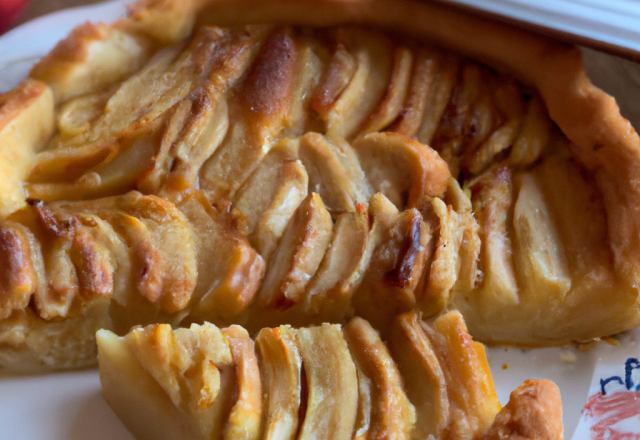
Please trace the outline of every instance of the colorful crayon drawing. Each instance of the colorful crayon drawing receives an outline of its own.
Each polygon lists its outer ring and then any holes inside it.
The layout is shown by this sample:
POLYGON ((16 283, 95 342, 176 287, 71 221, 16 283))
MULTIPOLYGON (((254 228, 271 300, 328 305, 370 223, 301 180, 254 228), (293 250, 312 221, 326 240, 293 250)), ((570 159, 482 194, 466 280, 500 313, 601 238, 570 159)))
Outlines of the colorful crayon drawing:
MULTIPOLYGON (((590 433, 593 440, 640 440, 640 379, 634 381, 633 376, 634 370, 640 369, 640 362, 635 358, 628 358, 625 363, 624 377, 620 376, 612 376, 600 379, 600 391, 590 396, 586 405, 583 410, 583 416, 591 421, 590 433)), ((640 376, 640 370, 637 375, 640 376)))

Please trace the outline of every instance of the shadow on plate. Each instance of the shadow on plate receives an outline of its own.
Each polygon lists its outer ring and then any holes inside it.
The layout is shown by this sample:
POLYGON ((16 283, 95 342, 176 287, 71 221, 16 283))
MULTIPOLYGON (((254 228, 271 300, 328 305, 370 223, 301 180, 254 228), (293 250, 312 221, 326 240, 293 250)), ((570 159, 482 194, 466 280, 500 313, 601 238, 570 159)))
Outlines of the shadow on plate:
POLYGON ((97 440, 134 440, 134 438, 120 421, 110 408, 103 398, 100 392, 96 392, 87 396, 84 401, 80 410, 71 425, 68 435, 68 440, 84 440, 88 439, 97 440))

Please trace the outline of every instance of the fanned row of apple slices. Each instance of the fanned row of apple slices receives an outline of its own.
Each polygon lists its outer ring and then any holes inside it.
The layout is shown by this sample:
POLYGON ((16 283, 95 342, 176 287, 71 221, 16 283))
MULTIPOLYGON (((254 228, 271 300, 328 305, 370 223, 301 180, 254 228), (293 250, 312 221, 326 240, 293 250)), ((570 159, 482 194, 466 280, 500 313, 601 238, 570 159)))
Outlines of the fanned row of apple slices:
POLYGON ((194 298, 201 299, 199 306, 204 307, 206 299, 213 300, 218 308, 230 308, 243 299, 244 291, 254 293, 263 273, 264 263, 248 242, 216 213, 198 191, 186 196, 179 206, 155 196, 144 196, 137 192, 84 202, 48 204, 38 200, 29 200, 29 207, 16 212, 0 224, 0 309, 2 336, 0 343, 0 364, 21 370, 76 367, 96 364, 94 334, 98 328, 113 328, 123 333, 138 323, 177 322, 191 310, 194 298), (203 247, 221 252, 222 256, 213 260, 201 251, 203 247))
MULTIPOLYGON (((5 336, 0 342, 0 364, 19 369, 58 368, 91 364, 91 336, 100 326, 124 333, 134 325, 167 322, 174 324, 209 321, 222 325, 241 323, 253 331, 268 325, 343 322, 355 314, 366 317, 385 332, 393 315, 420 307, 433 309, 435 275, 452 271, 435 267, 447 265, 432 243, 431 228, 416 208, 400 211, 380 192, 370 197, 369 204, 358 203, 356 211, 339 214, 335 224, 318 193, 307 195, 304 187, 300 203, 285 195, 286 212, 277 213, 281 238, 263 233, 273 244, 273 253, 264 259, 237 228, 250 223, 241 213, 224 214, 213 208, 201 191, 190 190, 177 205, 156 196, 144 196, 138 192, 87 201, 47 203, 31 199, 28 207, 18 211, 0 224, 1 263, 0 325, 5 336), (74 338, 84 341, 81 347, 89 352, 73 353, 80 345, 61 345, 68 334, 52 331, 61 327, 73 329, 74 338), (56 357, 42 346, 58 347, 56 357), (76 355, 78 363, 68 363, 76 355)), ((439 228, 453 229, 445 213, 439 228)), ((453 272, 443 293, 447 295, 456 278, 453 272)), ((276 224, 265 209, 266 223, 276 224)), ((434 198, 434 205, 445 208, 443 202, 434 198)))
MULTIPOLYGON (((86 24, 77 29, 33 70, 31 77, 51 85, 55 96, 57 129, 46 150, 36 157, 25 187, 29 196, 47 201, 81 199, 116 194, 132 189, 169 197, 197 184, 217 204, 227 204, 279 139, 299 137, 310 131, 352 141, 382 130, 395 132, 433 146, 447 162, 456 177, 460 168, 474 175, 484 170, 497 158, 511 152, 513 165, 528 165, 538 158, 549 142, 552 127, 540 98, 510 80, 470 61, 405 40, 396 40, 382 33, 354 27, 318 31, 289 27, 253 26, 229 29, 201 26, 186 43, 160 48, 158 40, 136 33, 130 34, 126 19, 110 28, 86 24), (58 53, 75 47, 77 57, 71 62, 58 53), (118 56, 84 58, 90 53, 110 55, 116 46, 118 56), (100 69, 98 77, 88 73, 100 69)), ((433 182, 428 196, 443 196, 444 187, 433 182)))
POLYGON ((500 411, 483 345, 472 340, 459 312, 449 312, 428 325, 414 312, 395 317, 386 345, 368 322, 355 317, 345 326, 324 324, 320 326, 295 329, 289 326, 261 329, 253 342, 243 328, 235 326, 220 330, 210 323, 174 330, 166 324, 134 328, 123 338, 103 329, 97 333, 100 364, 100 376, 106 400, 137 439, 331 439, 442 439, 465 438, 502 439, 517 435, 524 439, 562 439, 561 403, 557 386, 546 380, 528 380, 512 394, 510 402, 500 411))

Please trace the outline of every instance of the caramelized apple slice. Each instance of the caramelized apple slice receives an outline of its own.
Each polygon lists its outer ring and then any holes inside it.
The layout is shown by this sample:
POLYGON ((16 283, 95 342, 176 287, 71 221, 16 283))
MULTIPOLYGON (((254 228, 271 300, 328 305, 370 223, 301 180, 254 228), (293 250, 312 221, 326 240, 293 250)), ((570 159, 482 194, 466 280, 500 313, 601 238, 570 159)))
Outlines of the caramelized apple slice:
POLYGON ((314 99, 314 92, 322 78, 327 62, 323 46, 319 45, 317 40, 310 38, 299 38, 295 40, 298 48, 297 64, 292 85, 291 105, 285 126, 282 134, 283 138, 296 138, 307 132, 314 130, 318 123, 313 112, 309 111, 314 99))
POLYGON ((222 34, 216 29, 204 26, 194 34, 187 47, 181 46, 170 47, 159 52, 139 72, 127 79, 107 102, 103 115, 94 122, 89 130, 80 137, 72 139, 72 143, 84 143, 97 140, 115 138, 127 130, 136 129, 136 125, 141 126, 153 121, 188 95, 193 89, 202 74, 207 73, 201 64, 206 58, 213 58, 220 48, 219 41, 222 34))
POLYGON ((297 209, 268 265, 266 274, 258 295, 259 303, 263 306, 269 306, 283 309, 287 309, 302 299, 308 281, 314 274, 319 266, 331 239, 333 225, 330 216, 318 194, 312 193, 297 209))
POLYGON ((358 317, 354 317, 344 329, 351 353, 358 369, 365 376, 371 380, 371 410, 370 425, 366 438, 373 439, 384 439, 409 438, 416 420, 415 408, 409 401, 403 389, 403 382, 398 370, 386 347, 377 333, 368 322, 358 317))
POLYGON ((459 226, 462 230, 462 238, 458 252, 460 264, 460 268, 454 290, 461 292, 468 292, 475 288, 478 280, 478 262, 481 249, 481 242, 478 233, 479 226, 473 214, 471 201, 468 195, 461 189, 457 180, 452 177, 449 180, 449 186, 445 198, 446 203, 452 207, 454 211, 460 215, 460 224, 459 226))
POLYGON ((329 139, 317 133, 308 133, 299 139, 299 156, 309 175, 309 187, 319 194, 329 211, 335 216, 343 212, 355 212, 357 203, 367 203, 372 191, 360 166, 357 156, 349 144, 340 139, 329 139))
POLYGON ((552 298, 556 299, 561 298, 567 293, 571 286, 571 280, 568 268, 563 244, 539 185, 534 177, 528 173, 524 173, 518 176, 520 187, 517 200, 514 208, 513 221, 517 246, 516 260, 518 270, 528 291, 539 296, 540 304, 544 304, 552 298))
MULTIPOLYGON (((487 121, 483 126, 493 131, 474 149, 476 143, 475 139, 468 143, 464 167, 472 174, 476 175, 487 169, 504 151, 513 146, 521 130, 524 111, 524 107, 521 88, 511 79, 497 78, 493 82, 497 83, 493 91, 493 98, 490 105, 474 104, 476 114, 481 114, 483 109, 487 109, 491 114, 484 117, 487 121), (487 122, 493 120, 493 123, 487 122)), ((487 134, 475 132, 475 137, 482 139, 487 134)))
POLYGON ((354 58, 356 67, 346 87, 340 92, 339 90, 352 69, 350 66, 349 57, 343 56, 332 65, 338 70, 335 74, 329 73, 317 92, 325 97, 326 104, 315 109, 320 109, 320 118, 326 123, 326 136, 349 139, 355 136, 363 123, 382 98, 389 82, 392 64, 392 51, 389 39, 382 34, 362 29, 350 29, 341 35, 344 45, 354 58), (329 105, 329 102, 333 97, 338 98, 329 105), (343 69, 345 74, 340 74, 343 69))
POLYGON ((352 439, 358 406, 358 386, 356 369, 340 326, 324 324, 318 327, 297 329, 296 334, 301 353, 308 386, 308 398, 305 417, 298 438, 302 440, 320 439, 343 440, 352 439))
POLYGON ((426 274, 427 280, 425 290, 420 301, 421 307, 428 316, 435 315, 444 309, 449 302, 451 290, 457 281, 461 266, 460 250, 464 232, 461 216, 453 210, 451 205, 446 205, 439 197, 432 200, 433 211, 437 217, 439 222, 438 234, 432 259, 426 274))
POLYGON ((217 202, 233 196, 259 164, 271 147, 281 130, 291 106, 290 99, 297 56, 297 48, 291 36, 291 30, 286 28, 273 31, 264 41, 258 54, 239 89, 235 98, 235 105, 229 114, 241 122, 235 125, 228 134, 224 142, 204 165, 200 173, 200 185, 212 200, 217 202))
POLYGON ((22 225, 4 221, 0 226, 0 320, 8 318, 14 310, 21 310, 28 306, 31 296, 38 287, 38 278, 31 255, 31 248, 28 236, 31 232, 22 225))
POLYGON ((258 288, 264 272, 264 261, 249 245, 221 214, 214 210, 201 192, 193 190, 178 206, 190 223, 196 237, 198 271, 198 280, 188 307, 190 315, 189 319, 198 320, 231 320, 250 305, 258 288))
POLYGON ((308 174, 300 162, 292 162, 284 165, 282 169, 281 181, 268 208, 262 212, 255 231, 249 238, 250 242, 265 260, 269 261, 276 247, 280 241, 288 224, 296 211, 308 194, 308 174))
POLYGON ((0 181, 0 218, 4 218, 11 213, 25 206, 25 194, 22 188, 21 183, 28 175, 34 155, 45 146, 54 129, 54 104, 51 89, 44 84, 38 81, 27 79, 16 88, 9 92, 0 95, 0 143, 2 147, 0 151, 0 173, 3 177, 0 181))
POLYGON ((548 209, 557 225, 559 236, 563 243, 568 264, 574 280, 585 279, 606 283, 613 279, 613 256, 609 244, 605 210, 602 200, 595 187, 594 183, 584 178, 577 166, 572 160, 561 156, 554 156, 547 159, 532 171, 536 181, 542 190, 548 209))
POLYGON ((185 307, 189 301, 196 282, 197 275, 196 247, 192 230, 183 214, 171 203, 156 196, 141 196, 130 193, 130 196, 123 196, 121 208, 129 214, 138 218, 146 224, 157 247, 161 252, 163 271, 163 282, 161 295, 157 298, 150 298, 153 302, 157 301, 161 308, 169 312, 175 312, 185 307))
POLYGON ((467 330, 461 314, 455 310, 439 317, 430 326, 423 322, 422 325, 430 339, 444 373, 450 403, 451 421, 449 432, 454 438, 475 437, 481 434, 489 427, 499 410, 500 406, 494 387, 485 352, 484 346, 480 343, 473 341, 467 330))
POLYGON ((553 126, 542 99, 538 95, 534 95, 530 100, 520 133, 513 146, 508 160, 515 165, 520 166, 526 166, 531 164, 539 158, 549 144, 551 140, 553 126))
POLYGON ((461 168, 466 171, 468 167, 463 163, 491 134, 502 123, 502 118, 492 99, 492 92, 497 82, 496 77, 474 62, 465 61, 461 68, 453 90, 435 131, 430 144, 448 164, 452 175, 458 176, 461 168))
MULTIPOLYGON (((163 264, 160 251, 152 239, 150 231, 146 224, 137 218, 119 211, 97 210, 96 215, 108 222, 123 239, 129 248, 133 267, 133 273, 137 292, 149 301, 153 298, 157 298, 161 294, 163 283, 163 264)), ((114 300, 124 307, 133 307, 136 296, 132 290, 123 290, 120 295, 114 295, 114 300)))
MULTIPOLYGON (((198 172, 202 165, 215 151, 222 142, 227 132, 229 124, 227 102, 220 92, 216 93, 211 93, 208 88, 199 89, 190 96, 192 100, 189 117, 181 127, 182 135, 167 147, 168 153, 162 164, 164 168, 156 167, 165 175, 156 179, 163 182, 160 194, 175 198, 175 194, 194 186, 198 172)), ((161 165, 161 160, 156 162, 161 165)))
POLYGON ((479 235, 482 243, 481 256, 482 268, 484 276, 481 286, 483 294, 495 298, 501 302, 509 304, 515 304, 519 302, 518 293, 513 264, 513 248, 509 226, 512 222, 513 189, 512 185, 511 172, 508 168, 497 167, 486 171, 472 186, 473 195, 472 197, 474 212, 480 226, 479 235))
POLYGON ((30 198, 38 198, 46 201, 63 200, 79 200, 121 194, 134 188, 138 179, 151 164, 156 152, 157 136, 156 129, 162 121, 156 121, 136 131, 123 136, 112 142, 74 146, 62 146, 44 151, 36 157, 27 183, 25 188, 30 198))
POLYGON ((63 40, 32 69, 30 76, 47 83, 52 87, 57 103, 64 102, 71 98, 103 89, 127 77, 141 68, 151 55, 154 48, 150 40, 139 34, 128 33, 102 23, 96 24, 87 22, 73 29, 68 37, 63 40))
POLYGON ((185 217, 174 204, 155 196, 144 196, 137 192, 133 191, 121 196, 98 199, 84 202, 58 203, 55 206, 73 213, 95 213, 100 217, 108 221, 117 229, 119 234, 130 234, 124 241, 137 244, 131 248, 137 253, 136 260, 143 262, 138 281, 139 290, 150 302, 155 303, 165 311, 170 313, 183 309, 189 301, 197 279, 196 245, 192 230, 185 217), (122 225, 121 230, 117 224, 122 225))
POLYGON ((128 244, 123 239, 109 223, 98 216, 93 214, 78 214, 74 216, 74 222, 78 227, 82 227, 86 234, 90 234, 94 238, 96 242, 101 243, 108 251, 111 255, 112 263, 114 268, 113 277, 113 287, 111 296, 121 301, 131 292, 135 290, 135 285, 133 282, 133 269, 132 254, 128 244))
POLYGON ((264 388, 264 430, 263 439, 268 440, 294 440, 298 427, 302 388, 301 380, 302 360, 295 337, 295 331, 287 325, 272 329, 266 328, 261 330, 255 340, 258 350, 264 388))
POLYGON ((74 230, 71 226, 70 218, 54 213, 44 201, 29 199, 28 202, 30 209, 18 214, 22 223, 33 231, 39 238, 38 248, 41 249, 41 259, 44 264, 44 273, 43 282, 36 291, 34 297, 34 303, 38 315, 47 320, 67 317, 73 302, 78 297, 80 288, 77 268, 72 260, 70 251, 74 234, 74 230))
POLYGON ((413 65, 409 84, 406 97, 401 110, 397 118, 386 130, 402 134, 413 139, 417 134, 424 114, 431 89, 438 86, 435 82, 436 76, 442 60, 442 54, 430 48, 421 48, 415 51, 413 65))
POLYGON ((444 438, 452 417, 445 376, 432 344, 421 326, 419 313, 409 312, 395 317, 391 326, 387 343, 391 354, 397 365, 404 382, 406 392, 409 399, 415 407, 416 413, 416 422, 410 438, 417 440, 434 436, 434 438, 444 438))
POLYGON ((64 138, 70 138, 81 134, 85 132, 89 129, 91 123, 101 115, 109 98, 112 96, 115 90, 112 87, 107 90, 84 94, 65 102, 58 111, 56 118, 57 126, 60 136, 64 138))
POLYGON ((455 55, 447 54, 443 56, 434 80, 433 86, 429 88, 427 101, 422 119, 417 136, 418 141, 426 145, 431 145, 435 134, 455 86, 458 78, 458 73, 460 69, 460 59, 455 55))
POLYGON ((100 361, 100 377, 105 399, 131 432, 140 439, 222 439, 224 426, 232 404, 232 397, 237 382, 230 340, 212 324, 206 324, 202 326, 192 325, 190 329, 171 330, 169 325, 159 325, 135 329, 125 337, 120 338, 106 330, 101 330, 96 334, 100 361))
POLYGON ((298 141, 284 140, 278 143, 265 157, 243 186, 238 191, 234 200, 234 205, 243 215, 245 224, 244 231, 259 252, 267 259, 277 244, 289 220, 303 199, 307 196, 308 178, 306 171, 297 158, 298 141))
POLYGON ((162 185, 160 193, 175 199, 180 192, 194 185, 201 167, 212 155, 222 143, 229 127, 229 116, 226 92, 248 68, 252 53, 251 44, 256 36, 249 35, 239 38, 234 34, 219 46, 212 60, 207 62, 211 64, 209 76, 176 106, 177 129, 172 131, 170 125, 161 144, 153 166, 139 185, 149 191, 155 191, 162 185))
POLYGON ((79 294, 86 300, 102 296, 110 299, 112 293, 114 280, 113 279, 114 267, 117 265, 108 249, 91 234, 78 222, 72 222, 73 237, 69 251, 71 260, 75 266, 78 278, 79 294))
POLYGON ((442 197, 445 193, 450 175, 447 165, 434 150, 395 132, 371 133, 352 145, 357 153, 362 167, 374 191, 383 193, 398 209, 415 208, 423 212, 427 209, 431 197, 442 197))
POLYGON ((341 214, 338 218, 334 228, 332 240, 317 271, 311 279, 306 289, 304 305, 306 314, 319 315, 320 319, 332 322, 341 320, 349 314, 351 295, 362 279, 363 270, 368 264, 363 261, 366 255, 369 221, 364 206, 360 206, 359 212, 341 214))
POLYGON ((508 403, 500 410, 491 426, 482 436, 482 440, 498 440, 508 438, 516 438, 524 440, 543 439, 563 439, 562 406, 559 389, 553 382, 542 379, 531 379, 526 381, 512 392, 508 403))
POLYGON ((393 64, 388 87, 382 99, 369 115, 359 132, 359 136, 362 137, 369 133, 381 131, 391 123, 400 114, 409 86, 413 60, 413 52, 406 47, 399 47, 394 50, 393 59, 393 64))
POLYGON ((225 440, 257 440, 261 433, 262 409, 262 390, 260 374, 258 363, 254 348, 254 343, 250 338, 246 330, 241 327, 235 325, 222 330, 223 334, 228 338, 233 358, 236 368, 236 373, 238 381, 238 390, 237 399, 232 408, 225 429, 224 436, 225 440))
POLYGON ((429 241, 431 237, 429 228, 418 211, 413 209, 399 213, 393 204, 379 193, 371 197, 369 213, 374 219, 368 238, 365 259, 362 260, 366 268, 360 284, 352 297, 352 304, 357 315, 367 319, 378 329, 384 333, 392 316, 412 309, 416 303, 415 292, 426 263, 426 255, 429 241))
POLYGON ((343 40, 347 37, 342 30, 338 30, 331 59, 319 85, 314 94, 310 105, 313 110, 320 114, 326 114, 338 99, 350 82, 358 67, 357 61, 355 57, 347 48, 343 40))

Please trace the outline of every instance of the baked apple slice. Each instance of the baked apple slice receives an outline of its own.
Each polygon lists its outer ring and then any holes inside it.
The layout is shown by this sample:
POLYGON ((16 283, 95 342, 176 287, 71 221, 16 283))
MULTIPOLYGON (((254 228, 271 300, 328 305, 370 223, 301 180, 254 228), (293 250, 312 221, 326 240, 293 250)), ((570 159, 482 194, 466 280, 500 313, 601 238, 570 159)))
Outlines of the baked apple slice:
POLYGON ((428 146, 396 133, 386 132, 382 133, 372 133, 352 144, 359 158, 363 170, 374 191, 382 193, 400 210, 407 208, 416 208, 423 214, 427 212, 430 198, 443 196, 446 191, 450 174, 446 163, 428 146))
POLYGON ((301 204, 290 221, 284 234, 268 265, 264 279, 258 294, 257 300, 260 307, 269 307, 285 310, 302 300, 308 280, 314 275, 320 264, 331 239, 333 226, 330 215, 318 194, 312 193, 301 204))
POLYGON ((194 232, 196 239, 198 268, 198 276, 196 285, 189 303, 181 313, 188 313, 187 320, 197 321, 212 320, 221 322, 233 320, 251 304, 264 274, 264 261, 241 235, 233 227, 230 221, 212 207, 202 192, 193 191, 177 206, 185 215, 194 232))
POLYGON ((403 382, 399 372, 385 345, 378 334, 368 322, 358 317, 354 317, 344 328, 344 332, 359 375, 359 384, 363 381, 368 382, 367 386, 370 390, 371 414, 365 419, 369 419, 368 428, 357 432, 362 438, 377 439, 389 439, 402 438, 409 439, 416 419, 415 408, 409 401, 403 389, 403 382))
POLYGON ((358 212, 341 214, 334 225, 332 240, 326 252, 318 269, 307 286, 304 296, 304 313, 328 321, 340 321, 351 314, 351 296, 361 281, 368 264, 367 244, 370 226, 368 216, 363 205, 358 205, 358 212))
POLYGON ((390 328, 387 343, 391 354, 403 379, 406 392, 410 402, 415 406, 416 420, 410 439, 423 439, 432 436, 436 438, 445 438, 452 417, 446 381, 442 366, 432 344, 421 326, 420 314, 414 312, 410 312, 396 316, 390 328))
POLYGON ((343 335, 340 326, 324 324, 318 327, 296 329, 296 335, 303 361, 308 390, 308 397, 305 416, 297 439, 351 439, 355 424, 358 401, 358 380, 354 363, 343 335))
POLYGON ((30 76, 51 85, 57 104, 78 96, 99 91, 127 78, 141 68, 151 56, 156 48, 150 38, 101 23, 95 24, 87 22, 77 27, 32 69, 30 76))
MULTIPOLYGON (((28 304, 32 294, 36 291, 39 283, 38 263, 40 263, 40 272, 43 272, 42 255, 32 255, 40 251, 39 246, 32 250, 32 242, 38 244, 34 239, 30 239, 31 231, 22 225, 6 222, 0 228, 0 247, 2 251, 0 255, 1 262, 0 267, 0 319, 7 319, 14 310, 23 310, 28 304)), ((44 278, 41 273, 40 279, 44 278)))
POLYGON ((348 143, 341 139, 333 139, 327 138, 317 133, 308 133, 300 138, 298 154, 309 176, 309 187, 315 192, 319 194, 328 210, 335 217, 344 212, 355 212, 357 203, 366 203, 373 192, 367 181, 354 151, 348 143))
POLYGON ((324 132, 330 137, 350 139, 356 136, 367 117, 374 109, 385 93, 392 69, 392 45, 390 39, 384 34, 369 30, 353 28, 338 31, 335 37, 337 41, 336 49, 323 79, 315 93, 313 109, 318 112, 320 118, 325 124, 324 132))
POLYGON ((500 407, 494 387, 485 352, 484 346, 480 343, 472 340, 461 314, 456 310, 440 316, 431 324, 421 323, 431 343, 441 365, 445 380, 447 384, 447 393, 449 397, 451 418, 450 433, 455 436, 473 436, 485 431, 489 427, 500 407))
POLYGON ((392 68, 388 84, 387 89, 375 108, 370 113, 360 129, 359 137, 362 137, 369 133, 382 131, 390 125, 399 115, 403 108, 403 104, 407 95, 411 79, 414 54, 408 47, 400 46, 393 49, 393 55, 392 68))
POLYGON ((483 345, 472 340, 466 329, 462 316, 457 312, 450 312, 437 318, 432 324, 423 323, 414 311, 397 317, 391 327, 389 343, 391 352, 398 364, 401 373, 405 379, 409 397, 415 406, 418 415, 414 438, 432 435, 439 439, 448 434, 460 438, 479 436, 489 427, 500 407, 494 388, 483 345))
POLYGON ((231 408, 224 434, 224 439, 235 440, 257 440, 261 434, 262 412, 262 383, 253 341, 245 329, 235 325, 222 330, 223 334, 228 338, 236 370, 238 384, 237 397, 235 402, 231 408))
POLYGON ((250 241, 263 258, 268 261, 295 211, 307 195, 308 185, 308 174, 303 165, 298 161, 296 151, 297 141, 283 140, 273 147, 264 159, 237 193, 234 202, 234 207, 240 211, 244 218, 244 230, 250 241))
POLYGON ((132 433, 139 439, 223 439, 226 422, 234 402, 232 396, 239 388, 237 370, 229 338, 213 325, 195 326, 188 329, 172 330, 167 324, 134 329, 125 337, 121 338, 106 330, 99 331, 97 335, 100 363, 100 375, 104 397, 132 433))
POLYGON ((475 181, 471 189, 475 194, 473 195, 474 211, 480 227, 479 234, 482 245, 480 262, 484 276, 482 282, 486 287, 486 294, 491 296, 504 303, 509 303, 513 304, 519 302, 514 264, 512 236, 509 232, 512 219, 512 207, 515 202, 513 191, 512 172, 506 167, 497 167, 488 171, 475 181))
POLYGON ((264 392, 264 416, 263 439, 268 440, 291 440, 295 438, 298 430, 303 393, 302 392, 302 360, 297 343, 295 330, 288 326, 283 326, 276 328, 265 328, 260 331, 255 339, 260 362, 264 392))
POLYGON ((275 29, 265 40, 239 89, 234 100, 236 104, 230 111, 230 115, 242 122, 233 126, 223 143, 214 154, 203 166, 200 173, 200 186, 213 201, 219 201, 233 196, 256 168, 272 146, 281 130, 291 106, 290 97, 292 90, 298 52, 289 28, 275 29))
POLYGON ((369 213, 374 219, 369 233, 364 257, 361 261, 366 268, 363 272, 362 280, 352 296, 352 304, 357 315, 365 318, 384 333, 392 316, 413 309, 417 304, 416 290, 419 284, 421 275, 427 262, 427 249, 431 237, 428 225, 424 221, 419 211, 414 208, 400 213, 391 202, 378 192, 370 200, 369 213))

